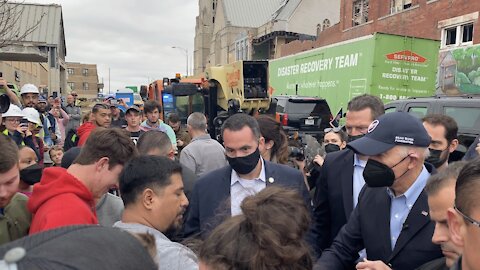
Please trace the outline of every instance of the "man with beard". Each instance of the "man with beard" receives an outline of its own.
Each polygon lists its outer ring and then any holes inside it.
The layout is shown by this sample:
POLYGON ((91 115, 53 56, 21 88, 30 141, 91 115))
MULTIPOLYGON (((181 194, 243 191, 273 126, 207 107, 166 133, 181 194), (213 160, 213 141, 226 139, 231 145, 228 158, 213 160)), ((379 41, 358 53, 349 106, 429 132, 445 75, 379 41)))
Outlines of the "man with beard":
POLYGON ((456 121, 452 118, 450 116, 437 114, 426 115, 422 120, 424 126, 432 140, 429 147, 430 155, 425 161, 430 163, 439 171, 444 170, 448 165, 448 161, 451 153, 457 149, 459 142, 457 138, 458 127, 456 121))
POLYGON ((87 140, 91 132, 98 127, 102 127, 106 128, 110 127, 111 119, 111 112, 109 106, 106 104, 100 103, 95 105, 92 109, 92 116, 93 120, 85 123, 80 126, 77 131, 79 137, 78 146, 83 146, 87 140))
POLYGON ((28 107, 35 108, 38 103, 39 99, 39 91, 37 87, 35 85, 31 84, 26 84, 21 87, 20 93, 21 95, 21 100, 24 108, 28 107))
MULTIPOLYGON (((355 153, 350 149, 345 149, 327 154, 323 163, 319 178, 316 182, 316 188, 314 198, 314 224, 317 228, 318 234, 318 249, 323 250, 329 247, 340 230, 347 221, 358 202, 358 197, 361 190, 365 183, 362 173, 367 162, 367 157, 355 153)), ((346 123, 345 127, 348 137, 348 141, 353 141, 364 136, 367 132, 369 125, 376 119, 384 114, 384 106, 382 102, 378 97, 370 95, 362 95, 354 98, 347 104, 346 123)))
MULTIPOLYGON (((229 166, 214 170, 200 177, 197 181, 192 192, 190 205, 184 230, 184 237, 193 236, 199 234, 204 238, 210 231, 221 223, 223 219, 241 214, 240 206, 244 198, 257 193, 270 185, 277 185, 296 190, 303 197, 306 206, 310 211, 311 201, 303 176, 300 171, 287 166, 274 163, 265 160, 260 156, 259 148, 264 146, 265 140, 261 135, 258 123, 253 117, 243 113, 239 113, 227 118, 222 127, 222 136, 224 141, 225 153, 229 166)), ((307 239, 313 247, 314 235, 310 231, 307 239)))
POLYGON ((15 143, 9 137, 1 135, 0 138, 0 149, 2 149, 2 153, 0 156, 0 245, 28 235, 31 219, 31 215, 26 206, 28 198, 25 195, 18 192, 20 178, 18 149, 15 143))
MULTIPOLYGON (((61 139, 61 134, 58 123, 53 115, 47 111, 47 100, 42 96, 40 96, 37 104, 34 108, 40 113, 40 119, 43 125, 44 136, 43 139, 46 146, 51 147, 59 140, 61 139)), ((45 153, 45 159, 46 163, 51 163, 47 150, 45 153)))
POLYGON ((142 111, 135 105, 133 105, 126 110, 125 118, 127 123, 125 130, 129 132, 130 133, 130 137, 136 146, 140 136, 144 133, 145 133, 142 129, 141 131, 140 125, 142 121, 142 111))
POLYGON ((121 220, 113 226, 134 233, 145 233, 154 235, 157 249, 156 258, 160 269, 198 269, 198 263, 196 255, 188 248, 178 243, 170 241, 164 234, 171 229, 180 228, 183 221, 183 215, 189 203, 184 193, 180 164, 165 157, 153 156, 141 156, 129 161, 120 175, 120 191, 125 207, 121 220))

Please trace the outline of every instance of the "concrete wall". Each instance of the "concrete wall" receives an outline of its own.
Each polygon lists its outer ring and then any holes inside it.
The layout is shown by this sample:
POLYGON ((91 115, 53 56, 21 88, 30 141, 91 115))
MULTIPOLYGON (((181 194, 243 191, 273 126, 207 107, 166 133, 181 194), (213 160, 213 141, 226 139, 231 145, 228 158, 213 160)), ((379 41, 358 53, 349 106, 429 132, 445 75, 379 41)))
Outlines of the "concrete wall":
POLYGON ((287 31, 317 36, 317 24, 321 25, 325 19, 329 19, 332 26, 333 25, 339 22, 340 14, 340 0, 303 0, 299 5, 293 14, 287 25, 287 31))

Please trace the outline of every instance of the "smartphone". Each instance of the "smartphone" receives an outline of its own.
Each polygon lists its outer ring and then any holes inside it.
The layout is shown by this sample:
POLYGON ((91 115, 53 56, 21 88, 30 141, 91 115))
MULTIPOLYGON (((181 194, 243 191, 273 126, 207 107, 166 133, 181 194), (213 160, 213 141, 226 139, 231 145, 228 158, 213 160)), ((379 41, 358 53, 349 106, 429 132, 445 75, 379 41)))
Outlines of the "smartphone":
POLYGON ((114 99, 113 99, 110 101, 111 105, 118 105, 118 100, 114 99))
POLYGON ((20 120, 20 124, 28 125, 29 121, 27 120, 29 119, 23 118, 20 120))

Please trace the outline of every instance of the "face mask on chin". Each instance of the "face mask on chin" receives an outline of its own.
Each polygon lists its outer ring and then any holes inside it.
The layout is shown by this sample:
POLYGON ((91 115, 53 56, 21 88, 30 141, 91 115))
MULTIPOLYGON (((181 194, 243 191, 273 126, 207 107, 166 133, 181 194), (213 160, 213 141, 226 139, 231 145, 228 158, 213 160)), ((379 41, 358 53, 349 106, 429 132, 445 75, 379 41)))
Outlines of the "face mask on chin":
POLYGON ((244 175, 249 173, 253 171, 257 165, 260 158, 260 153, 258 147, 257 147, 255 151, 247 156, 239 157, 232 158, 227 156, 226 157, 229 164, 232 168, 234 170, 239 174, 244 175))
POLYGON ((363 172, 363 176, 366 183, 369 187, 391 187, 394 183, 395 180, 401 177, 407 173, 409 169, 407 169, 403 174, 396 178, 393 169, 395 167, 406 159, 410 157, 410 155, 408 155, 405 157, 396 164, 394 166, 390 167, 378 161, 370 159, 368 160, 363 172))
POLYGON ((436 168, 438 168, 442 166, 448 159, 449 158, 449 154, 447 153, 443 158, 442 155, 443 153, 448 150, 448 146, 445 150, 441 150, 431 149, 429 147, 430 155, 425 161, 431 164, 436 168))

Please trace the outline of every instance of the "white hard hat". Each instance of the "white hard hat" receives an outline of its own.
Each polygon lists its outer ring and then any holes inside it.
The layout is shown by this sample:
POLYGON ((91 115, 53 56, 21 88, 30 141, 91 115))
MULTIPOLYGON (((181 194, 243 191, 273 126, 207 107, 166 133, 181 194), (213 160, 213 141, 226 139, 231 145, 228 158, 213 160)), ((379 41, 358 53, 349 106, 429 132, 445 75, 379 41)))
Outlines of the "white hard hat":
POLYGON ((33 108, 28 107, 28 108, 23 109, 23 111, 22 111, 25 117, 29 122, 34 123, 40 126, 44 126, 43 125, 40 119, 40 116, 37 110, 33 108))
POLYGON ((12 104, 10 104, 8 111, 3 114, 2 115, 3 118, 8 117, 24 117, 24 114, 23 114, 21 109, 16 105, 12 104))
POLYGON ((21 95, 29 93, 39 94, 39 90, 38 89, 35 85, 31 84, 26 84, 22 86, 20 92, 21 95))

